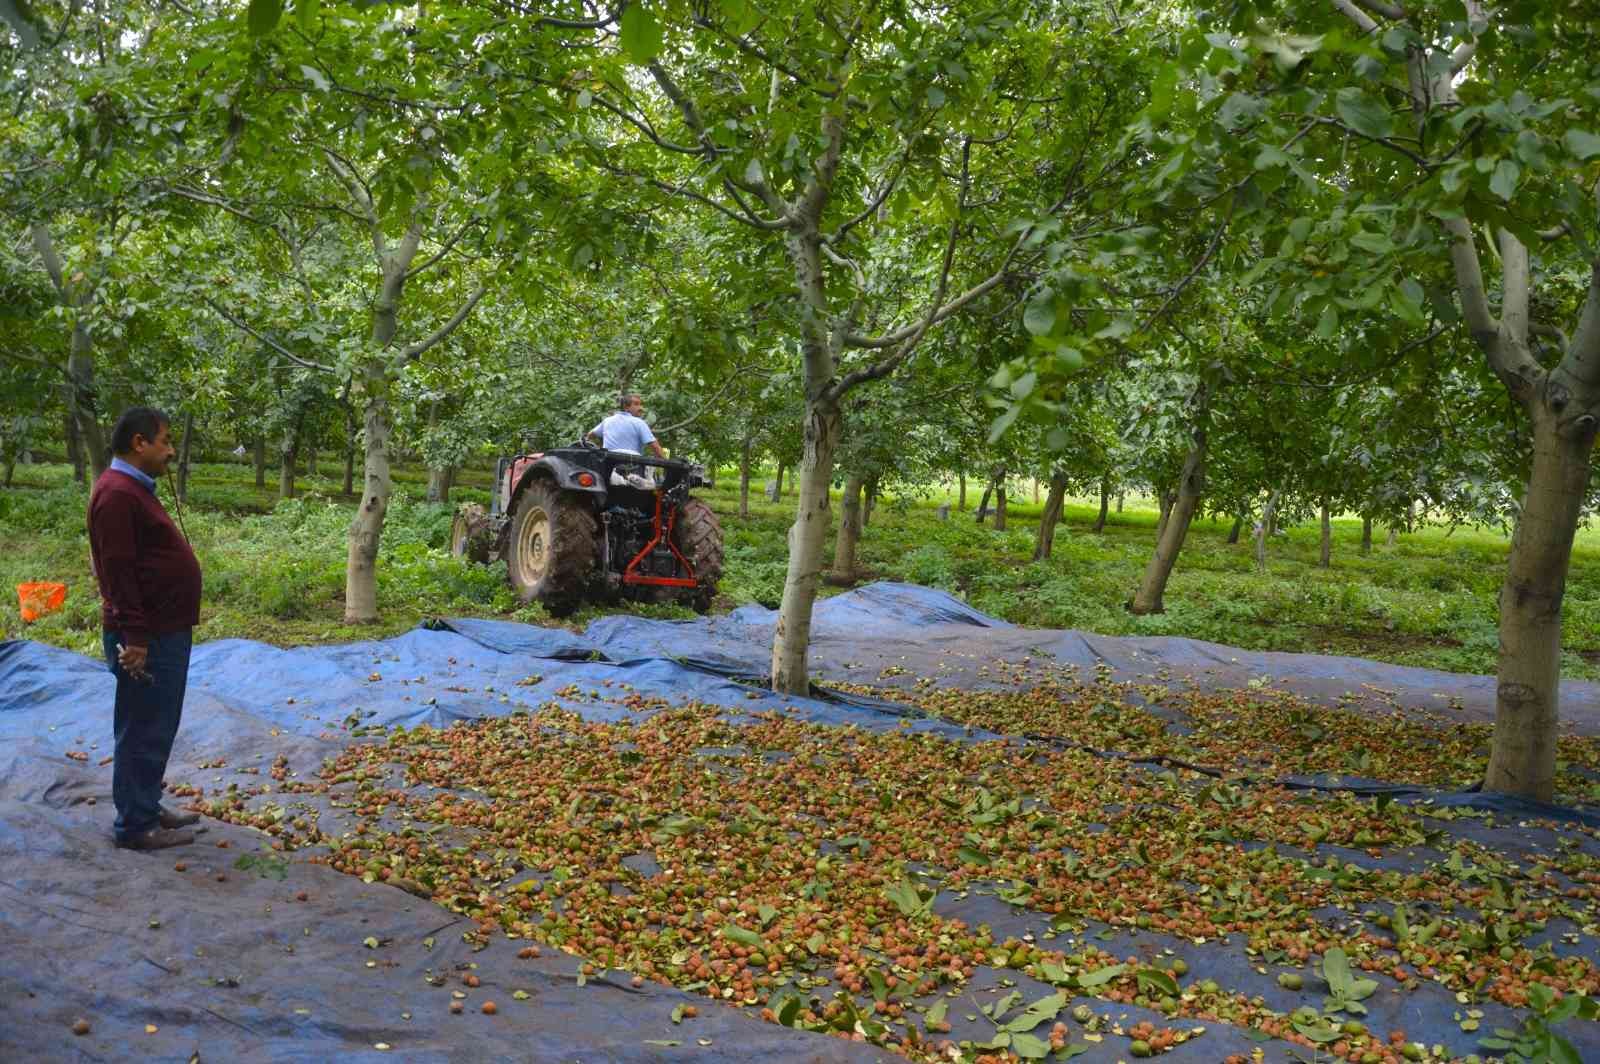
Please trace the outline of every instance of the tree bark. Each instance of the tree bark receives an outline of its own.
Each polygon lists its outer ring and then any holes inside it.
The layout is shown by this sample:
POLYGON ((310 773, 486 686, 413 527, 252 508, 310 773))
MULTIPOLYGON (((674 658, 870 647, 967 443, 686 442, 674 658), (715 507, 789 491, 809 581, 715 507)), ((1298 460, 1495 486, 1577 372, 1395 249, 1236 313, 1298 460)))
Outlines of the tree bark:
POLYGON ((1363 555, 1370 555, 1372 547, 1373 518, 1369 515, 1364 515, 1362 521, 1362 535, 1359 552, 1363 555))
POLYGON ((1266 572, 1266 559, 1265 544, 1275 517, 1281 492, 1274 490, 1268 498, 1254 532, 1256 562, 1258 571, 1266 572))
POLYGON ((829 492, 834 456, 843 420, 836 405, 808 398, 804 431, 804 449, 798 469, 796 518, 788 533, 789 556, 782 601, 775 630, 771 665, 773 690, 780 693, 799 695, 809 692, 807 661, 812 612, 831 517, 829 492))
POLYGON ((742 442, 740 462, 740 493, 739 516, 743 519, 749 519, 749 497, 751 474, 751 461, 753 440, 751 434, 746 434, 742 442))
POLYGON ((450 468, 434 468, 430 467, 426 492, 426 501, 430 503, 448 503, 449 492, 450 468))
POLYGON ((317 442, 314 436, 308 443, 306 450, 306 469, 307 475, 313 477, 317 475, 317 442))
POLYGON ((1553 798, 1558 716, 1563 600, 1573 541, 1589 479, 1594 428, 1563 431, 1558 418, 1542 411, 1534 416, 1534 452, 1527 490, 1515 530, 1499 602, 1500 655, 1497 676, 1496 720, 1484 788, 1549 801, 1553 798))
POLYGON ((343 495, 347 497, 354 495, 354 467, 358 441, 358 436, 354 406, 346 402, 346 432, 343 495))
POLYGON ((864 482, 862 511, 861 516, 861 526, 863 530, 869 527, 879 498, 879 488, 881 481, 879 476, 874 475, 866 478, 864 482))
POLYGON ((176 481, 176 498, 181 503, 187 503, 187 489, 190 470, 195 417, 192 410, 184 413, 182 428, 182 439, 178 456, 178 469, 176 481))
POLYGON ((1331 564, 1331 525, 1329 504, 1324 500, 1320 507, 1320 525, 1321 531, 1319 561, 1319 568, 1329 568, 1331 564))
POLYGON ((365 435, 363 487, 362 497, 348 531, 345 606, 345 623, 371 623, 378 619, 376 592, 376 563, 382 530, 392 486, 387 448, 389 435, 388 384, 383 365, 369 360, 362 373, 365 392, 364 426, 365 435))
MULTIPOLYGON (((448 467, 440 468, 429 465, 425 500, 430 503, 444 503, 448 501, 448 467)), ((437 426, 439 402, 435 399, 430 404, 427 425, 431 429, 437 426)))
POLYGON ((1238 543, 1242 531, 1242 527, 1245 519, 1243 514, 1237 515, 1228 535, 1226 542, 1231 545, 1238 543))
POLYGON ((64 429, 68 460, 73 466, 75 482, 81 484, 85 483, 85 467, 82 443, 79 432, 77 419, 69 408, 64 418, 64 429))
POLYGON ((1007 498, 1005 481, 1003 477, 996 485, 995 494, 996 501, 994 530, 999 531, 1007 531, 1007 498))
POLYGON ((832 576, 834 582, 846 585, 854 583, 856 576, 858 546, 863 526, 863 493, 864 479, 858 474, 852 474, 846 478, 841 503, 841 521, 836 540, 832 576))
POLYGON ((958 495, 957 510, 964 513, 967 503, 967 482, 965 473, 962 471, 958 473, 958 495))
POLYGON ((988 504, 994 489, 995 483, 992 478, 986 483, 975 517, 975 521, 978 525, 982 525, 988 513, 988 504))
POLYGON ((1102 478, 1100 489, 1100 504, 1098 514, 1092 529, 1093 534, 1101 534, 1105 527, 1108 516, 1110 493, 1109 478, 1102 478))
POLYGON ((1116 512, 1120 514, 1120 513, 1124 512, 1125 496, 1125 492, 1119 492, 1116 505, 1116 512))
POLYGON ((1207 446, 1208 413, 1206 393, 1202 387, 1199 398, 1200 407, 1193 435, 1193 441, 1178 483, 1178 489, 1164 516, 1162 533, 1158 537, 1156 548, 1129 608, 1132 613, 1140 615, 1163 612, 1164 591, 1194 515, 1203 495, 1207 446))
POLYGON ((263 490, 265 486, 266 452, 265 435, 258 435, 253 442, 252 450, 253 454, 254 479, 255 487, 263 490))
POLYGON ((1040 500, 1040 484, 1037 477, 1031 478, 1032 486, 1032 500, 1034 505, 1038 504, 1040 500))
POLYGON ((29 229, 32 242, 60 302, 65 307, 76 312, 70 337, 67 364, 68 385, 66 399, 67 415, 73 421, 80 446, 78 455, 74 462, 75 476, 81 484, 84 479, 85 460, 94 481, 109 467, 111 457, 106 437, 98 418, 94 377, 93 338, 84 319, 95 293, 94 283, 84 280, 84 270, 70 275, 58 253, 48 226, 35 222, 29 229))
POLYGON ((295 483, 297 456, 299 441, 300 424, 303 414, 299 414, 286 429, 280 445, 280 462, 279 499, 287 499, 295 497, 295 483))
POLYGON ((1164 487, 1158 487, 1158 496, 1159 516, 1156 531, 1156 538, 1158 542, 1164 534, 1168 524, 1173 506, 1177 495, 1164 487))
MULTIPOLYGON (((1068 481, 1066 474, 1061 471, 1054 471, 1050 479, 1050 488, 1042 514, 1033 557, 1034 562, 1047 559, 1052 556, 1055 529, 1061 517, 1064 506, 1064 496, 1068 481)), ((1102 519, 1104 516, 1104 507, 1105 493, 1102 492, 1102 519)))
POLYGON ((784 476, 786 467, 784 462, 780 461, 777 466, 775 478, 776 494, 777 498, 781 499, 784 494, 784 476))

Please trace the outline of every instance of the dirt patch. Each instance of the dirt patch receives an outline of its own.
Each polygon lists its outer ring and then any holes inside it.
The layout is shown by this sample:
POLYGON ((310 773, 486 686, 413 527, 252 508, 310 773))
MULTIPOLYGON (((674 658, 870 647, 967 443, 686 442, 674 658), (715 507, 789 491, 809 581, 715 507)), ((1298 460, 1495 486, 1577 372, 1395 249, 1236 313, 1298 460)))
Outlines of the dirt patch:
POLYGON ((1364 656, 1382 657, 1386 653, 1444 647, 1452 648, 1464 646, 1463 641, 1447 636, 1430 636, 1393 631, 1381 628, 1366 628, 1332 625, 1301 625, 1307 642, 1323 650, 1336 648, 1361 650, 1364 656))

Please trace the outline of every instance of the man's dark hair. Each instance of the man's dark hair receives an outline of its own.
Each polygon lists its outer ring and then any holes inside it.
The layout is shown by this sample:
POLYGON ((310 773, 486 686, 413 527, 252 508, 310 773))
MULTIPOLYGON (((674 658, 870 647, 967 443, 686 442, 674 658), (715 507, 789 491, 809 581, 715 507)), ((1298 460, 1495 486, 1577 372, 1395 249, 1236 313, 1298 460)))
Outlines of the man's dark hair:
POLYGON ((111 449, 115 455, 131 454, 135 435, 142 436, 148 441, 153 441, 163 425, 170 425, 170 418, 159 409, 143 406, 130 408, 122 413, 115 425, 111 439, 111 449))
POLYGON ((643 398, 637 392, 624 392, 619 396, 618 409, 625 411, 632 401, 643 398))

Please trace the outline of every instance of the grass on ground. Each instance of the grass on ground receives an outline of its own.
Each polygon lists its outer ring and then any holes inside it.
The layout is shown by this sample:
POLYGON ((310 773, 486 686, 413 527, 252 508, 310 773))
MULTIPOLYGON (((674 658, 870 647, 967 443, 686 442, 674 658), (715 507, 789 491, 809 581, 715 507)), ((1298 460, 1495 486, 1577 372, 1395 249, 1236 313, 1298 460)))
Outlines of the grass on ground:
MULTIPOLYGON (((877 507, 861 543, 861 566, 867 575, 943 588, 1004 619, 1025 625, 1081 628, 1101 633, 1188 636, 1246 648, 1337 653, 1463 672, 1493 672, 1497 652, 1496 601, 1509 541, 1496 531, 1426 526, 1388 546, 1381 528, 1371 554, 1359 554, 1359 520, 1335 520, 1332 567, 1317 567, 1318 531, 1314 526, 1292 528, 1269 544, 1267 572, 1257 572, 1250 543, 1226 544, 1226 523, 1196 521, 1168 586, 1165 613, 1137 618, 1123 609, 1152 551, 1156 515, 1137 500, 1094 535, 1092 505, 1068 505, 1051 560, 1030 561, 1040 507, 1013 503, 1007 532, 976 524, 970 511, 937 520, 939 497, 888 499, 877 507)), ((301 497, 278 503, 274 483, 258 489, 246 464, 198 464, 184 517, 207 577, 199 638, 246 637, 286 645, 380 637, 408 629, 427 616, 459 614, 549 622, 542 610, 517 603, 499 566, 471 567, 449 558, 444 548, 452 507, 421 503, 425 472, 405 466, 396 468, 396 497, 387 520, 379 569, 381 624, 355 627, 342 624, 345 532, 355 501, 341 494, 342 476, 301 476, 301 497)), ((8 593, 0 610, 0 635, 24 635, 11 585, 29 580, 56 580, 71 587, 65 610, 26 628, 27 637, 95 653, 99 615, 82 523, 87 494, 60 464, 19 467, 16 488, 0 492, 0 584, 8 593)), ((754 492, 748 519, 738 518, 738 478, 725 471, 716 488, 703 492, 724 521, 727 562, 719 606, 777 602, 781 594, 793 495, 771 504, 754 492)), ((1584 528, 1575 546, 1566 596, 1564 677, 1600 679, 1600 533, 1584 528)), ((487 502, 488 471, 468 469, 458 479, 454 500, 487 502)), ((677 608, 631 604, 621 609, 658 616, 689 616, 677 608)), ((593 607, 568 620, 577 625, 618 607, 593 607)))

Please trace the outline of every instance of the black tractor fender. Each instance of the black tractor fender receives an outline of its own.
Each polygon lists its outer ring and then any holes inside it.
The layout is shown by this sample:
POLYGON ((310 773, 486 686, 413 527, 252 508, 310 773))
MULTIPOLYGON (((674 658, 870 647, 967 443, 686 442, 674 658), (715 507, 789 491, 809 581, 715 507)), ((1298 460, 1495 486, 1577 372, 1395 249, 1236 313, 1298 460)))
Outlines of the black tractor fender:
POLYGON ((509 499, 506 511, 508 517, 514 516, 521 496, 530 484, 537 479, 548 479, 559 489, 589 495, 600 501, 605 500, 608 490, 602 473, 552 455, 544 455, 523 469, 509 499))

